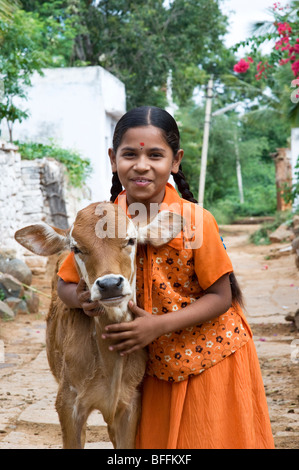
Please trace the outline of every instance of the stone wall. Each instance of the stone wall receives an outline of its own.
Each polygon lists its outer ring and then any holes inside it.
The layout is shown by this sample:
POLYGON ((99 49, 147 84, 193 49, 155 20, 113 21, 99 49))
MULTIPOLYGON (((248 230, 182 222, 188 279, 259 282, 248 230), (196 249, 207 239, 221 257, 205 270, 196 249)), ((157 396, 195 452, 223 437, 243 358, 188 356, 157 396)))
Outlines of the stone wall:
POLYGON ((19 245, 14 239, 15 231, 25 226, 42 221, 60 228, 68 228, 75 216, 81 196, 80 190, 69 189, 64 166, 54 159, 46 158, 35 160, 22 160, 17 147, 14 145, 0 140, 0 250, 11 254, 25 261, 34 273, 44 272, 47 264, 47 258, 36 256, 19 245))

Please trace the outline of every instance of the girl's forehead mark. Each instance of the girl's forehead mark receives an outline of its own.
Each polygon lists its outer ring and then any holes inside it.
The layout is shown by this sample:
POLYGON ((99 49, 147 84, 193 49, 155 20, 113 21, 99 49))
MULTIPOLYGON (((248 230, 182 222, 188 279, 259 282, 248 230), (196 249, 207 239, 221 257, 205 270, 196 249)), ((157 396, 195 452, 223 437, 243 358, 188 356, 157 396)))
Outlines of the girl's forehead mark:
POLYGON ((140 146, 144 147, 143 146, 145 145, 144 142, 140 142, 140 146))

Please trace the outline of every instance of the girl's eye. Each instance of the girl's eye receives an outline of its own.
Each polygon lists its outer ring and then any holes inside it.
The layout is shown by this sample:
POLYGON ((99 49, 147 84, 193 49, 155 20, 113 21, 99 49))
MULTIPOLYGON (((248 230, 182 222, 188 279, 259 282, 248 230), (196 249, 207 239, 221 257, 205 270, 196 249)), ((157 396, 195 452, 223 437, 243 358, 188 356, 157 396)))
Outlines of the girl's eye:
POLYGON ((82 253, 77 246, 72 246, 71 249, 71 251, 75 253, 76 254, 82 253))
POLYGON ((130 158, 135 157, 135 154, 132 152, 126 152, 126 153, 122 155, 125 157, 130 158))
POLYGON ((154 153, 150 155, 152 156, 150 157, 154 158, 158 158, 162 156, 161 154, 154 153))

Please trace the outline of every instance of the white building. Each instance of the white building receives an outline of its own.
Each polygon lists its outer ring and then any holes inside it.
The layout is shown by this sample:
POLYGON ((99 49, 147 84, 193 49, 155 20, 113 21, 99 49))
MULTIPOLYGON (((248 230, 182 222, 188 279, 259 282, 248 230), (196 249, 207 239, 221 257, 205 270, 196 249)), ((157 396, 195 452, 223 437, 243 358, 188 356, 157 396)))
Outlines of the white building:
MULTIPOLYGON (((100 66, 86 67, 44 69, 44 76, 35 73, 32 78, 32 86, 28 90, 28 100, 17 105, 29 111, 29 118, 20 123, 16 122, 13 129, 13 140, 30 141, 46 144, 53 142, 63 148, 79 151, 82 157, 90 159, 93 170, 91 177, 87 180, 87 185, 90 189, 90 197, 91 201, 109 200, 112 174, 107 150, 111 146, 113 133, 116 122, 125 112, 125 87, 123 83, 100 66)), ((2 121, 2 137, 8 139, 5 123, 2 121)), ((85 205, 90 201, 82 200, 81 206, 85 205)))

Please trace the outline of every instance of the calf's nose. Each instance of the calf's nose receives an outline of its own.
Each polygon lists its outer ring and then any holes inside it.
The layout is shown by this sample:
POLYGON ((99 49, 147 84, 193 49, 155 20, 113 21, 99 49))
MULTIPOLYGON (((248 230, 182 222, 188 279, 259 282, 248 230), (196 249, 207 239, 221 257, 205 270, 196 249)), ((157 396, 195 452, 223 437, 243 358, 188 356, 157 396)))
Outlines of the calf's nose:
POLYGON ((111 277, 103 277, 102 279, 98 279, 96 282, 98 288, 101 293, 101 298, 103 299, 112 297, 116 297, 122 295, 122 292, 124 280, 123 277, 119 276, 115 276, 111 277))

